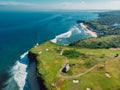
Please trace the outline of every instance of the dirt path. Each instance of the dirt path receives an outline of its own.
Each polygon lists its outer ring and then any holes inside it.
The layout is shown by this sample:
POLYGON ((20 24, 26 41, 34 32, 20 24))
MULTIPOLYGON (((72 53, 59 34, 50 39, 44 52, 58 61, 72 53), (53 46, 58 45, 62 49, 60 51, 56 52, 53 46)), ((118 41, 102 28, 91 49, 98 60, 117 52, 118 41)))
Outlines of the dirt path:
MULTIPOLYGON (((72 78, 74 78, 82 76, 86 74, 91 71, 99 65, 100 64, 96 65, 87 70, 83 73, 81 73, 77 75, 69 76, 65 76, 61 75, 60 71, 61 73, 61 71, 64 66, 61 68, 59 73, 58 76, 65 79, 72 78)), ((114 60, 119 60, 120 58, 120 57, 116 57, 118 58, 113 58, 110 60, 106 60, 105 64, 107 64, 114 60)), ((68 62, 67 58, 66 60, 66 64, 68 62)))
POLYGON ((59 88, 61 84, 62 84, 65 79, 64 78, 60 78, 55 84, 55 87, 58 88, 59 88))
POLYGON ((82 76, 93 70, 93 69, 97 67, 97 65, 96 65, 91 68, 87 70, 83 73, 77 74, 79 75, 68 76, 64 76, 59 73, 59 77, 65 78, 66 79, 70 78, 74 78, 82 76))
POLYGON ((96 65, 91 68, 87 70, 83 73, 81 73, 77 75, 69 76, 65 76, 61 75, 61 72, 64 67, 68 62, 69 64, 69 59, 68 61, 67 57, 65 57, 66 62, 64 66, 63 64, 63 66, 60 70, 57 76, 65 79, 69 78, 73 78, 82 76, 91 71, 96 67, 98 66, 96 65))
POLYGON ((60 53, 60 55, 63 55, 64 50, 62 49, 60 53))

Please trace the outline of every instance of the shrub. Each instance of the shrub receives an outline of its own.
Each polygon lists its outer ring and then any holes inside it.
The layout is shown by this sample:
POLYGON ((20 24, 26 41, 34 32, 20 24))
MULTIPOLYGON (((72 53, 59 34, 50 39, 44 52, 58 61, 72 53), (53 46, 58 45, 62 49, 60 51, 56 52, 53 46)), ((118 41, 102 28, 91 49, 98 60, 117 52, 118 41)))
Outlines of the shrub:
POLYGON ((65 50, 63 53, 63 55, 69 58, 78 58, 80 55, 80 53, 75 50, 65 50))

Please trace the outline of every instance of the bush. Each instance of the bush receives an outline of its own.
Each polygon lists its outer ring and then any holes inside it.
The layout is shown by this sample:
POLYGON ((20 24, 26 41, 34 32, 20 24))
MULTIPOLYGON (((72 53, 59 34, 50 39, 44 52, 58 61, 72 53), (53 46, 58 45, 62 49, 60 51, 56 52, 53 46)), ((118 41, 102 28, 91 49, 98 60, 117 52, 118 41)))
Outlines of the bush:
POLYGON ((120 36, 118 35, 109 35, 111 36, 107 36, 98 38, 92 38, 85 40, 80 40, 76 42, 71 43, 70 46, 82 47, 85 48, 94 48, 92 49, 104 48, 108 49, 109 48, 120 48, 120 36))
POLYGON ((63 53, 63 55, 69 58, 78 58, 80 55, 80 53, 75 50, 65 50, 63 53))

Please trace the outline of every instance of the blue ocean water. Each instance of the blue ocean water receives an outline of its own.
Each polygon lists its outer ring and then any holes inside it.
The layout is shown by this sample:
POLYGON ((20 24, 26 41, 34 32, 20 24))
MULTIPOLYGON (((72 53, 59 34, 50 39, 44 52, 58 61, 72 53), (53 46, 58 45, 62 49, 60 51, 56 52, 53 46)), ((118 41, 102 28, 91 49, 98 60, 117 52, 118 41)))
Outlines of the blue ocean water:
POLYGON ((58 35, 62 33, 64 33, 70 30, 76 25, 76 21, 79 20, 89 20, 94 19, 98 17, 98 14, 94 12, 90 11, 75 11, 63 12, 65 11, 59 12, 55 11, 41 12, 19 12, 1 11, 0 14, 0 88, 1 88, 4 82, 10 77, 8 73, 12 66, 14 66, 15 62, 20 59, 19 56, 28 50, 32 47, 37 43, 41 43, 54 38, 58 35))

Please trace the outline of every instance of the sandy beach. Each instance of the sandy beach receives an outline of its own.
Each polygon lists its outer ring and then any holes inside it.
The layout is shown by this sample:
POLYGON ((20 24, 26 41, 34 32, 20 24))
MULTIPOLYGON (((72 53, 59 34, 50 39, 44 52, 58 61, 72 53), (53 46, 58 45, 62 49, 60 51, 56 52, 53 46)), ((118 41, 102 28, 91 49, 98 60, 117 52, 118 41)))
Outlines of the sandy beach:
POLYGON ((86 25, 84 23, 80 23, 80 26, 85 30, 93 37, 97 37, 97 36, 96 32, 94 32, 88 29, 86 25))

